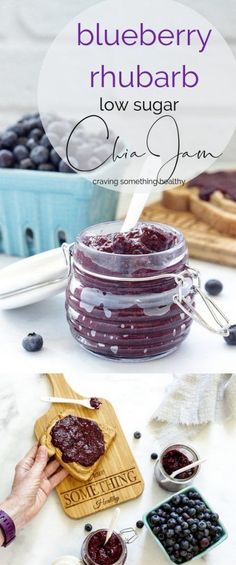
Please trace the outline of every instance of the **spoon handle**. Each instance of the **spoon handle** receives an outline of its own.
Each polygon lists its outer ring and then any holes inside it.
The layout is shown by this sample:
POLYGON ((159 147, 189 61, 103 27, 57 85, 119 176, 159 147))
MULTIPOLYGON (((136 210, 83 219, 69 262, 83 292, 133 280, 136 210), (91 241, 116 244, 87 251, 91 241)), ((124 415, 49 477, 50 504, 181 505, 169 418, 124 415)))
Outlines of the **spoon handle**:
POLYGON ((107 533, 105 543, 104 545, 106 545, 111 536, 115 529, 120 513, 120 508, 116 507, 114 511, 112 516, 111 520, 107 533))
POLYGON ((161 482, 164 483, 169 481, 169 479, 173 479, 178 475, 186 470, 188 470, 200 465, 200 464, 204 463, 207 459, 208 458, 202 458, 204 459, 200 459, 190 464, 175 471, 167 478, 162 479, 161 482))
POLYGON ((47 397, 42 397, 41 400, 45 402, 56 403, 63 403, 67 404, 80 405, 89 409, 94 410, 94 409, 90 404, 90 400, 88 399, 78 399, 68 398, 49 396, 45 396, 47 397))
POLYGON ((196 467, 203 463, 208 459, 206 458, 202 458, 204 459, 200 459, 192 463, 187 465, 184 467, 173 472, 170 476, 172 478, 174 478, 181 473, 196 467))

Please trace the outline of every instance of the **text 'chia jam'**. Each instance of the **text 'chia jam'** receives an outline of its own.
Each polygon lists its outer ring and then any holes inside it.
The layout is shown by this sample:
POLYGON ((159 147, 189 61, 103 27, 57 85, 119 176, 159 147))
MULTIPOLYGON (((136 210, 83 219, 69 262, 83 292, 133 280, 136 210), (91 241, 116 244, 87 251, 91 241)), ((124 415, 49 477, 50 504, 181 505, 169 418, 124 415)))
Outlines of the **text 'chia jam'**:
MULTIPOLYGON (((110 222, 90 227, 78 236, 73 251, 73 264, 66 295, 67 318, 73 335, 83 347, 95 354, 117 360, 151 359, 172 352, 187 337, 191 323, 191 317, 182 311, 173 299, 178 291, 175 276, 186 271, 188 260, 188 251, 182 233, 166 225, 149 223, 141 223, 128 233, 121 233, 122 224, 118 222, 110 222)), ((182 295, 191 306, 194 302, 191 277, 188 273, 183 280, 182 295)))
POLYGON ((93 465, 105 452, 105 447, 103 434, 97 423, 91 420, 70 415, 69 415, 57 421, 51 430, 52 444, 62 452, 62 460, 65 462, 74 462, 86 467, 93 465))

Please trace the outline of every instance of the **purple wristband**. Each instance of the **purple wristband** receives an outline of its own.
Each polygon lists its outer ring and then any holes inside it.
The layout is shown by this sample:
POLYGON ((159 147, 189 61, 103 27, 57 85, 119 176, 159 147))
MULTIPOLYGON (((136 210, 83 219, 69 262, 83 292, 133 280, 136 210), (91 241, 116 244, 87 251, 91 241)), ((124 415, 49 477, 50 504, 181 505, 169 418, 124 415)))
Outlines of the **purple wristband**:
POLYGON ((4 537, 5 541, 4 542, 3 547, 7 547, 15 538, 16 536, 16 532, 15 525, 13 521, 7 513, 6 513, 2 510, 0 510, 0 529, 2 530, 4 537))

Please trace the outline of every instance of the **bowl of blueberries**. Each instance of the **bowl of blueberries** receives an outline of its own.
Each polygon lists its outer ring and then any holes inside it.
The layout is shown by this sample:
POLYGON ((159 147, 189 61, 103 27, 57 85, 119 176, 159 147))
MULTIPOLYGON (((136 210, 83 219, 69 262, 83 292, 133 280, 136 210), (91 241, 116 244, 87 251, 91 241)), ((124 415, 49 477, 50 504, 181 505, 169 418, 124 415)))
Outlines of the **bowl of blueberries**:
POLYGON ((224 541, 228 536, 226 529, 222 524, 217 513, 213 511, 208 503, 199 491, 194 487, 187 487, 178 493, 169 497, 160 504, 151 509, 144 517, 144 522, 149 531, 169 561, 176 564, 181 564, 201 558, 224 541))
MULTIPOLYGON (((115 219, 118 197, 118 192, 114 190, 102 190, 94 183, 81 174, 76 174, 60 156, 56 149, 60 147, 62 131, 62 124, 54 118, 50 124, 50 139, 45 132, 39 113, 24 116, 0 134, 0 252, 22 256, 27 256, 60 246, 64 241, 71 243, 79 231, 93 224, 115 219)), ((75 141, 86 157, 89 171, 101 158, 101 151, 105 150, 98 135, 96 139, 87 139, 84 131, 80 130, 75 141)), ((105 151, 109 151, 112 147, 107 147, 105 151)))

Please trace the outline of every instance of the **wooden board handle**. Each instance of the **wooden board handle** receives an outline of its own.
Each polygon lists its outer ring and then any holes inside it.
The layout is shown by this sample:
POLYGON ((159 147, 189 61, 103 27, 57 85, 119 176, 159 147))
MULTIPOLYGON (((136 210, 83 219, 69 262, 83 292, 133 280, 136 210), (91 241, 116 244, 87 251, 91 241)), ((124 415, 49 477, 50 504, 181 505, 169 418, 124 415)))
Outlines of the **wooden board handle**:
POLYGON ((45 373, 48 378, 52 386, 53 394, 54 396, 65 397, 65 394, 67 397, 78 398, 82 398, 82 396, 75 392, 70 386, 66 380, 64 376, 64 374, 56 373, 45 373))

